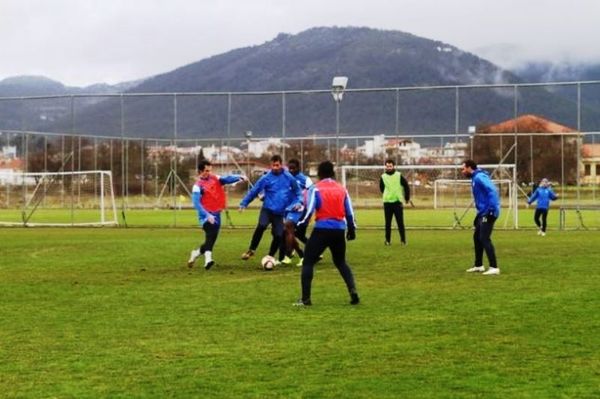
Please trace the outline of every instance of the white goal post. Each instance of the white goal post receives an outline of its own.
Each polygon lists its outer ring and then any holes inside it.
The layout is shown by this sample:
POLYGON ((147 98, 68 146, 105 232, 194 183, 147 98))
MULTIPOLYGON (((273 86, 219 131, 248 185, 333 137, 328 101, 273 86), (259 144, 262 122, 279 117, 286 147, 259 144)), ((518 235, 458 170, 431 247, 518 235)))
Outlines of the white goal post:
MULTIPOLYGON (((434 209, 438 207, 439 193, 436 193, 436 181, 443 182, 456 182, 453 187, 458 187, 465 182, 461 164, 446 164, 420 165, 413 164, 409 165, 396 165, 396 169, 406 178, 411 188, 411 197, 415 199, 416 207, 434 209)), ((339 168, 341 183, 345 186, 352 198, 355 205, 368 207, 381 206, 381 195, 379 189, 379 180, 384 171, 384 165, 344 165, 339 168)), ((510 224, 514 229, 518 228, 518 188, 515 164, 482 164, 477 167, 486 171, 499 187, 509 188, 505 192, 501 192, 502 206, 506 211, 504 221, 505 227, 510 224)), ((454 200, 452 206, 445 208, 454 210, 454 223, 453 227, 462 226, 461 221, 469 210, 473 210, 473 205, 470 187, 468 184, 468 190, 462 192, 452 192, 453 198, 459 197, 460 201, 454 200)))
POLYGON ((19 225, 31 227, 38 226, 99 226, 118 225, 112 175, 111 171, 93 170, 91 171, 54 172, 33 172, 27 173, 7 171, 0 171, 0 206, 3 210, 0 217, 0 225, 19 225))

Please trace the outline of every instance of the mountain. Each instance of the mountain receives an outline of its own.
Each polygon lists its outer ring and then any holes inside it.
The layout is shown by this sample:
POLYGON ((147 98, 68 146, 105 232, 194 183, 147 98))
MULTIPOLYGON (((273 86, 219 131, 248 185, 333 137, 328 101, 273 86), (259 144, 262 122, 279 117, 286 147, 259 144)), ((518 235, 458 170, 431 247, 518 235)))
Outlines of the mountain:
MULTIPOLYGON (((179 93, 212 92, 203 96, 181 95, 177 97, 177 136, 197 139, 226 137, 228 128, 228 92, 301 90, 322 89, 323 93, 287 94, 283 100, 281 94, 232 94, 230 124, 231 138, 241 138, 244 131, 251 130, 259 137, 282 135, 282 109, 285 103, 285 136, 296 136, 312 134, 333 135, 336 129, 336 106, 329 92, 332 76, 349 76, 349 88, 372 88, 507 83, 517 83, 522 81, 516 74, 503 70, 490 62, 444 42, 427 39, 403 32, 350 27, 321 27, 307 30, 296 35, 280 34, 272 40, 260 45, 237 49, 199 61, 148 79, 128 90, 127 94, 146 93, 179 93)), ((396 92, 347 92, 340 106, 340 131, 342 135, 395 134, 397 116, 400 134, 449 133, 455 132, 455 89, 423 91, 403 90, 398 92, 398 109, 396 113, 396 92)), ((139 137, 173 137, 174 131, 173 95, 159 97, 124 97, 124 135, 139 137)), ((474 88, 461 90, 459 131, 466 132, 469 126, 495 122, 513 117, 513 89, 486 89, 474 88)), ((519 93, 519 113, 535 113, 572 127, 575 120, 572 100, 541 90, 524 90, 519 93)), ((113 98, 76 111, 74 131, 81 133, 120 135, 120 99, 113 98)), ((72 118, 37 124, 38 130, 71 131, 72 118)))
MULTIPOLYGON (((13 129, 17 130, 23 128, 31 130, 42 130, 55 122, 70 119, 71 104, 69 99, 39 99, 22 102, 18 97, 27 97, 31 96, 42 97, 94 94, 99 95, 120 93, 130 89, 144 81, 142 80, 124 82, 113 85, 101 83, 83 87, 71 87, 43 76, 24 75, 6 78, 0 81, 0 97, 13 97, 13 100, 1 100, 0 105, 0 118, 2 122, 1 128, 9 130, 13 129)), ((106 98, 100 96, 96 97, 77 98, 76 105, 78 109, 85 108, 102 102, 106 98)))

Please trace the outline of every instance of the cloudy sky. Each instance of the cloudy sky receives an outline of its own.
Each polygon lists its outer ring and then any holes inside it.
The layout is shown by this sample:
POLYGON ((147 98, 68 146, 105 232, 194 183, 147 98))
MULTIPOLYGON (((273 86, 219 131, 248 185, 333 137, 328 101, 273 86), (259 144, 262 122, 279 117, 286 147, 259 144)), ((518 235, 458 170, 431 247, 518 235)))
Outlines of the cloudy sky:
POLYGON ((236 48, 261 44, 272 39, 280 32, 295 34, 315 26, 360 26, 408 32, 420 36, 445 42, 487 58, 505 67, 511 67, 526 59, 581 62, 600 62, 600 47, 597 43, 600 33, 600 0, 0 0, 0 80, 14 75, 43 75, 70 85, 81 86, 99 82, 116 83, 151 76, 236 48))

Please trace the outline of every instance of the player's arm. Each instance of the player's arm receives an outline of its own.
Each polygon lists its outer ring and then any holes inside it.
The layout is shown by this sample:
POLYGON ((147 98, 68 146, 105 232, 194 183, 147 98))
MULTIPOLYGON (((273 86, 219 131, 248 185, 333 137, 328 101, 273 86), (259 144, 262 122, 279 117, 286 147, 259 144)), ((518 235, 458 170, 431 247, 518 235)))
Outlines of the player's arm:
POLYGON ((198 214, 198 218, 200 222, 201 220, 205 219, 208 215, 208 212, 204 209, 201 203, 202 194, 202 190, 201 189, 198 185, 194 185, 192 191, 192 202, 198 214))
POLYGON ((233 184, 238 182, 239 181, 244 181, 248 179, 245 176, 241 175, 227 175, 219 177, 219 181, 221 185, 233 184))
POLYGON ((486 179, 484 185, 487 196, 487 202, 488 208, 485 213, 497 217, 498 217, 497 209, 499 208, 499 202, 498 204, 499 194, 495 186, 490 179, 486 179))
POLYGON ((385 189, 385 185, 383 179, 383 177, 380 177, 379 182, 379 188, 381 193, 383 193, 385 189))
POLYGON ((351 200, 349 195, 347 191, 344 200, 344 205, 345 213, 347 228, 346 238, 350 241, 356 239, 356 225, 355 220, 354 213, 351 200))
POLYGON ((298 225, 306 223, 309 221, 312 215, 319 206, 320 208, 320 196, 317 188, 314 184, 308 191, 306 211, 304 218, 298 222, 298 225))
POLYGON ((257 196, 263 189, 265 184, 266 178, 268 175, 267 173, 260 178, 241 201, 239 206, 241 210, 242 209, 246 208, 257 196))
POLYGON ((400 180, 401 185, 403 188, 404 192, 405 202, 408 203, 410 202, 410 187, 405 177, 401 175, 400 180))
POLYGON ((534 202, 537 199, 538 195, 538 190, 536 189, 532 195, 528 200, 527 203, 530 204, 534 202))

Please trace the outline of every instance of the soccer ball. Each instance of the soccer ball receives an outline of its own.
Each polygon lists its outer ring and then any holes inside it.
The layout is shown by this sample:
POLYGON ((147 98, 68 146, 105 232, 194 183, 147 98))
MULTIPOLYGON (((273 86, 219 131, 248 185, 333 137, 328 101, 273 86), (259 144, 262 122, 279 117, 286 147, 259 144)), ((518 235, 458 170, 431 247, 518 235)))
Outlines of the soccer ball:
POLYGON ((261 259, 261 264, 264 270, 267 271, 272 271, 274 267, 276 262, 275 258, 269 255, 265 256, 261 259))

